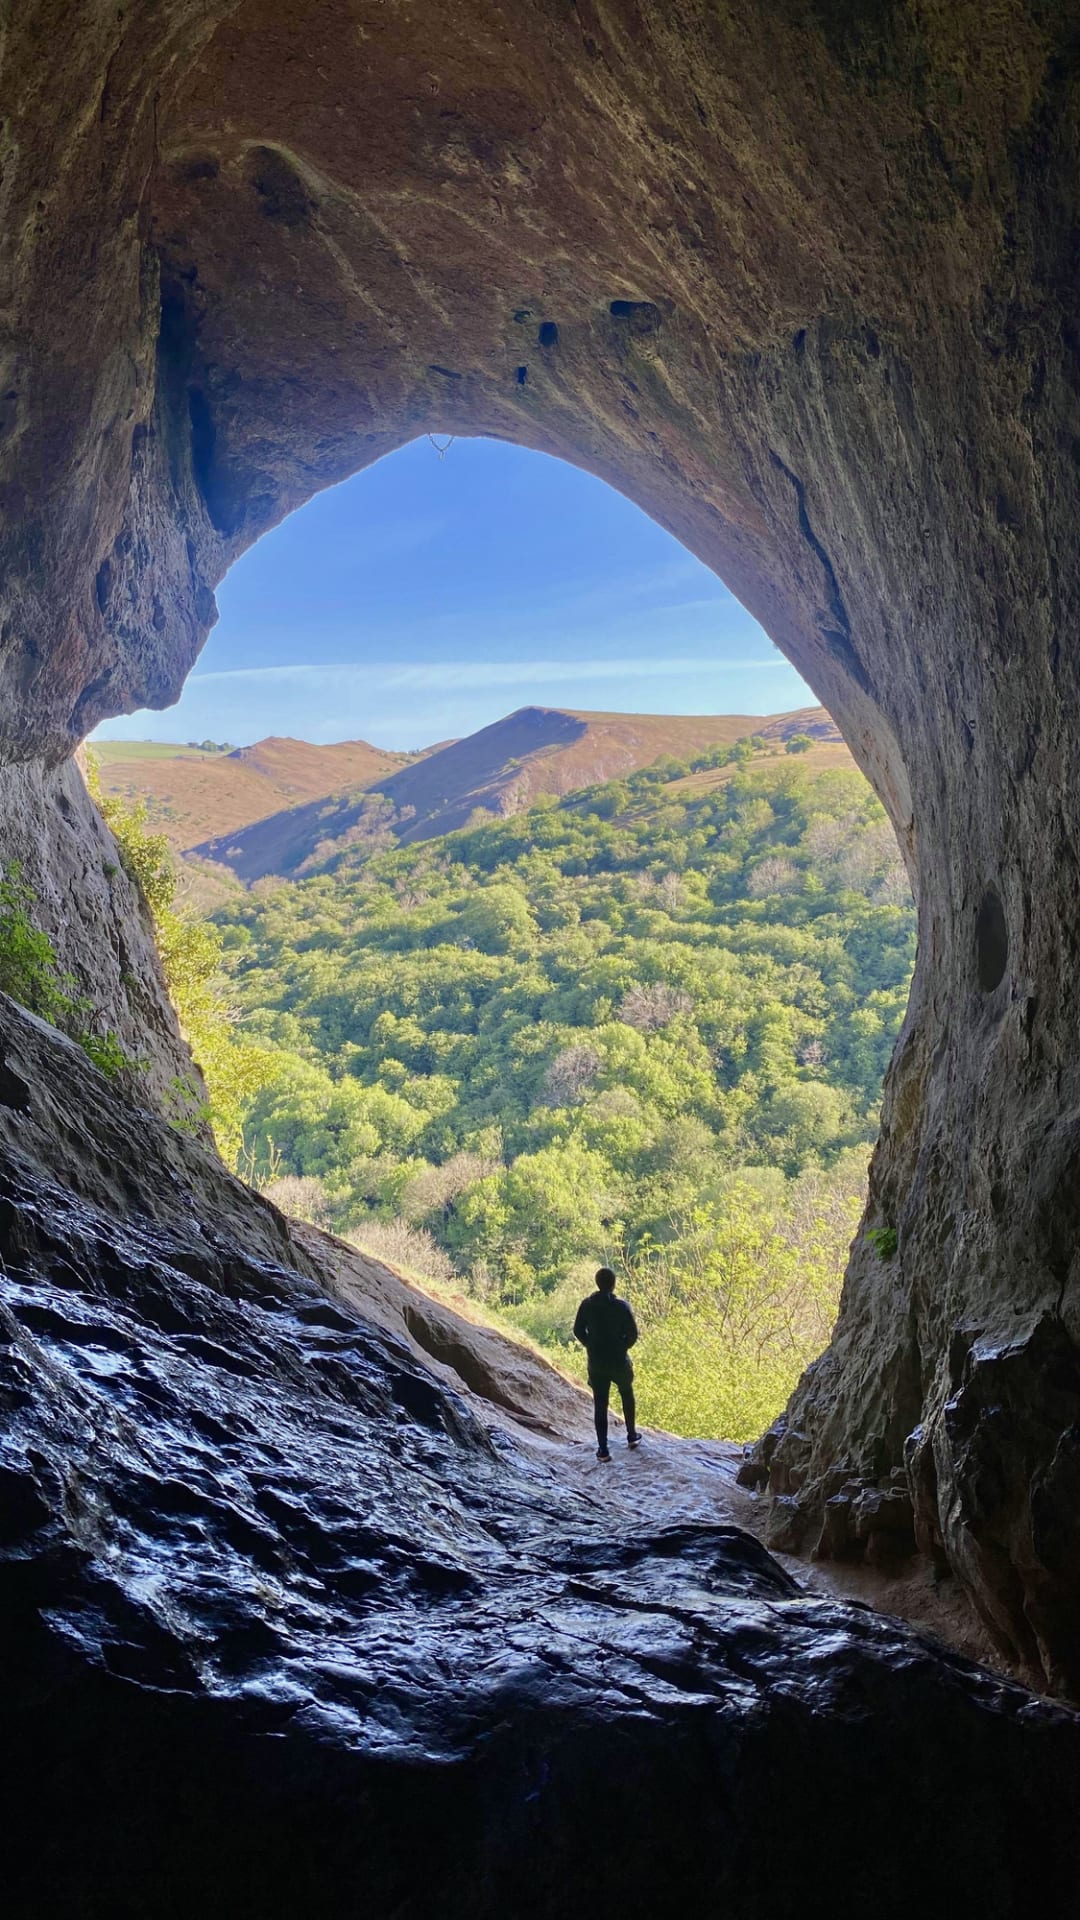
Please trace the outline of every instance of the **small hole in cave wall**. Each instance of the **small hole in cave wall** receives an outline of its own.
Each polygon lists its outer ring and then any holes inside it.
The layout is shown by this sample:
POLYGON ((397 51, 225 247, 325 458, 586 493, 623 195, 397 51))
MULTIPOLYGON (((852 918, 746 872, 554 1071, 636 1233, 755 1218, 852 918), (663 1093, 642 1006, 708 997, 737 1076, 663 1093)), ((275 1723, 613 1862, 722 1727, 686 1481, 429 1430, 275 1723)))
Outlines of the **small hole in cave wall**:
POLYGON ((1000 898, 994 888, 987 888, 977 914, 975 932, 976 962, 979 984, 984 992, 993 992, 1004 977, 1008 960, 1009 945, 1006 918, 1000 898))
POLYGON ((528 377, 528 370, 526 365, 518 365, 516 372, 516 380, 518 385, 522 386, 526 385, 528 377))
POLYGON ((220 167, 218 160, 210 154, 189 159, 179 169, 180 178, 187 183, 195 183, 206 180, 213 181, 219 177, 220 167))
POLYGON ((553 348, 558 344, 559 330, 557 323, 549 320, 541 323, 538 333, 538 343, 543 348, 553 348))
POLYGON ((300 225, 315 212, 315 204, 301 179, 283 153, 272 147, 254 148, 249 158, 249 179, 267 218, 289 227, 300 225))
POLYGON ((663 317, 659 308, 652 302, 617 299, 609 302, 609 312, 612 318, 626 324, 633 335, 648 335, 659 331, 663 317))
POLYGON ((0 1106, 14 1112, 25 1113, 31 1110, 30 1086, 11 1068, 0 1053, 0 1106))

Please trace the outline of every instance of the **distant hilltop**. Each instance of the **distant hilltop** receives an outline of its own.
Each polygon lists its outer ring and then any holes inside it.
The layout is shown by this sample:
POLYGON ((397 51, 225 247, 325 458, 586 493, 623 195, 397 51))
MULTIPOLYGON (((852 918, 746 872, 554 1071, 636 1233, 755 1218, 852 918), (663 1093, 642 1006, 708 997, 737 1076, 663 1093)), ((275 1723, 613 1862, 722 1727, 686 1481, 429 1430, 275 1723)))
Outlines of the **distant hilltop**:
POLYGON ((236 833, 262 818, 345 787, 369 787, 409 764, 412 756, 380 749, 360 740, 323 746, 285 737, 270 737, 252 745, 223 752, 218 749, 147 742, 95 742, 104 792, 146 801, 154 827, 165 833, 178 852, 200 841, 236 833))

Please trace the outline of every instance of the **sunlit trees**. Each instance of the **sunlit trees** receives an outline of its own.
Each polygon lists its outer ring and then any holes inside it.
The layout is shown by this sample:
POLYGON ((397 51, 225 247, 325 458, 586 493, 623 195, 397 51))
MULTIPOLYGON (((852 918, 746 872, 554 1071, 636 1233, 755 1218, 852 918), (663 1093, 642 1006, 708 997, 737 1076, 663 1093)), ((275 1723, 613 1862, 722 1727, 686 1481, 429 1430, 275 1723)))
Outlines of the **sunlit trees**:
POLYGON ((750 773, 737 746, 702 757, 723 776, 694 790, 671 784, 686 768, 650 769, 507 819, 488 818, 442 840, 372 853, 368 843, 346 850, 328 873, 252 891, 216 914, 243 1039, 275 1056, 275 1072, 244 1101, 244 1163, 260 1181, 312 1181, 331 1225, 384 1248, 411 1246, 410 1266, 450 1263, 461 1284, 561 1351, 578 1290, 600 1257, 620 1263, 650 1325, 640 1353, 649 1417, 693 1432, 759 1430, 824 1340, 862 1190, 883 1070, 903 1013, 914 948, 914 918, 884 814, 858 774, 813 774, 796 755, 750 773))
POLYGON ((87 784, 114 836, 126 870, 137 885, 151 913, 166 982, 183 1033, 208 1091, 206 1101, 194 1077, 175 1083, 171 1117, 176 1125, 187 1128, 208 1120, 224 1160, 235 1169, 243 1146, 243 1116, 258 1092, 277 1070, 277 1058, 263 1045, 236 1033, 238 1013, 231 1003, 223 968, 223 938, 218 928, 177 907, 177 869, 166 837, 148 830, 146 803, 131 804, 102 792, 96 763, 90 754, 87 764, 87 784))

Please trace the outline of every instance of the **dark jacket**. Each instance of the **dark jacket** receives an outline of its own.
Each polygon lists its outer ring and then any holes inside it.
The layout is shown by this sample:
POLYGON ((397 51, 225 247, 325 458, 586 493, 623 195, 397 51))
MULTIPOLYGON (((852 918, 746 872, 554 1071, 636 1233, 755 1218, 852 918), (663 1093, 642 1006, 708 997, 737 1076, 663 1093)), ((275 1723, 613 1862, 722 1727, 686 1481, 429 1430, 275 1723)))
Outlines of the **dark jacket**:
POLYGON ((597 1291, 581 1302, 574 1324, 574 1335, 587 1349, 591 1369, 606 1371, 619 1370, 624 1363, 629 1349, 637 1340, 638 1332, 632 1311, 627 1303, 614 1294, 597 1291))

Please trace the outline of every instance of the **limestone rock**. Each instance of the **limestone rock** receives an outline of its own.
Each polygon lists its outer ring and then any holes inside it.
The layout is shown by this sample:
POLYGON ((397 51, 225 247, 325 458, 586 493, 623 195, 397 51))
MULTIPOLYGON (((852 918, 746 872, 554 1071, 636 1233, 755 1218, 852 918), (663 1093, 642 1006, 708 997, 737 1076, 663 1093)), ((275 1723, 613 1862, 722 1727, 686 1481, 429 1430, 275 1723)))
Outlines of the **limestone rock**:
POLYGON ((5 30, 0 272, 0 762, 55 766, 102 716, 174 700, 214 617, 213 588, 242 549, 309 495, 421 432, 492 433, 578 461, 637 500, 729 582, 830 709, 889 811, 919 895, 919 956, 907 1018, 887 1081, 866 1226, 893 1241, 856 1240, 835 1340, 796 1392, 768 1481, 818 1518, 842 1476, 887 1487, 912 1435, 928 1435, 935 1477, 913 1439, 919 1535, 952 1561, 984 1613, 1050 1677, 1076 1671, 1072 1546, 1058 1518, 1072 1475, 1070 1429, 1022 1401, 1042 1374, 1017 1365, 992 1447, 947 1417, 954 1341, 991 1356, 1052 1315, 1067 1372, 1080 1339, 1080 978, 1075 931, 1080 835, 1080 420, 1076 43, 1072 9, 1019 0, 1005 8, 829 5, 737 0, 721 7, 435 0, 203 0, 115 7, 23 0, 5 30), (958 1526, 947 1501, 984 1454, 1004 1468, 999 1517, 958 1526))

